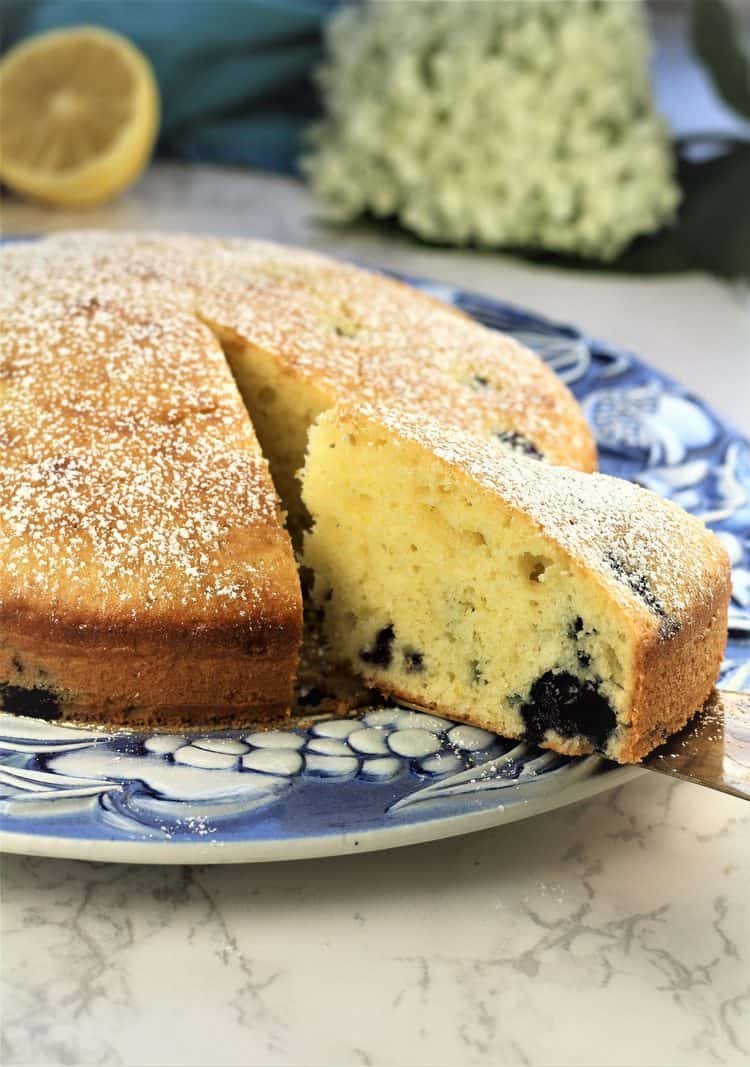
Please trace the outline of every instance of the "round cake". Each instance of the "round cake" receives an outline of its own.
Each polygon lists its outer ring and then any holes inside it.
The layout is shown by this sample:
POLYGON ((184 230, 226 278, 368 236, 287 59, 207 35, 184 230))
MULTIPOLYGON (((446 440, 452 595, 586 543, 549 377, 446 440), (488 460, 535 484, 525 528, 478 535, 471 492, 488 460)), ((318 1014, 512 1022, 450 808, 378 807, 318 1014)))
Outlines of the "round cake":
POLYGON ((145 726, 243 726, 282 715, 290 708, 302 633, 303 597, 296 556, 307 570, 310 603, 329 641, 330 662, 343 661, 369 684, 409 702, 568 754, 597 750, 618 761, 637 761, 696 712, 714 685, 725 645, 731 569, 720 540, 680 509, 633 485, 594 474, 595 444, 574 398, 548 368, 522 345, 395 280, 313 254, 258 241, 74 233, 3 250, 2 351, 0 358, 0 709, 44 718, 145 726))
POLYGON ((507 336, 490 331, 430 297, 392 279, 306 252, 261 242, 177 236, 82 233, 9 246, 2 251, 2 354, 0 358, 0 708, 43 717, 128 724, 245 724, 288 708, 301 632, 302 599, 289 530, 296 541, 308 522, 298 482, 311 422, 338 403, 382 403, 434 418, 444 427, 478 436, 502 459, 510 451, 589 472, 595 465, 594 442, 573 396, 536 356, 507 336))

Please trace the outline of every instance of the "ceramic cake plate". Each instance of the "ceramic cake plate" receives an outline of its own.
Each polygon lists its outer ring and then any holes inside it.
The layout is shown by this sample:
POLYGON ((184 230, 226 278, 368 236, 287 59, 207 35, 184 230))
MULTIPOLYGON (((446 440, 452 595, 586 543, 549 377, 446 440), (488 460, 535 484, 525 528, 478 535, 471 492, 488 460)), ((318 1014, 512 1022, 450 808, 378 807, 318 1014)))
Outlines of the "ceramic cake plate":
MULTIPOLYGON (((11 852, 102 860, 165 863, 239 862, 305 858, 384 848, 451 836, 531 816, 619 785, 642 773, 637 767, 618 767, 597 757, 567 758, 406 708, 376 707, 360 710, 356 719, 316 718, 313 706, 307 727, 259 733, 233 732, 154 735, 86 730, 0 713, 0 811, 3 849, 11 852)), ((569 385, 581 403, 599 444, 601 469, 652 488, 703 518, 720 536, 732 559, 734 588, 730 614, 730 638, 719 684, 732 691, 750 690, 750 443, 684 390, 636 358, 534 314, 443 285, 407 279, 491 327, 508 332, 536 351, 569 385)))

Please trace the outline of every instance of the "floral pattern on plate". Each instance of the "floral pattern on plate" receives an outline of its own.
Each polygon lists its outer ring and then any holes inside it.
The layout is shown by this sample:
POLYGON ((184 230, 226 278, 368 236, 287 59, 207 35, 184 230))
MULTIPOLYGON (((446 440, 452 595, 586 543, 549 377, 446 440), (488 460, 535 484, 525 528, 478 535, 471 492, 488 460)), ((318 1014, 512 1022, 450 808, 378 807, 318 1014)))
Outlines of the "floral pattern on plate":
MULTIPOLYGON (((319 719, 307 728, 249 733, 149 735, 120 732, 108 734, 0 714, 0 806, 7 848, 81 856, 88 841, 92 858, 103 842, 125 845, 119 858, 128 858, 127 843, 149 843, 158 862, 169 861, 162 847, 193 842, 196 858, 205 859, 204 843, 245 846, 234 858, 259 858, 252 846, 278 846, 273 856, 306 854, 304 843, 325 840, 315 854, 345 850, 367 835, 381 848, 410 839, 393 831, 418 826, 421 840, 531 814, 627 780, 633 769, 615 767, 596 757, 570 759, 404 707, 361 708, 355 719, 319 719)), ((722 538, 734 567, 729 639, 720 681, 727 689, 750 690, 750 444, 694 397, 632 355, 592 340, 571 327, 555 324, 528 312, 435 283, 409 279, 489 326, 507 331, 536 351, 574 391, 595 433, 603 471, 641 483, 703 518, 722 538)))

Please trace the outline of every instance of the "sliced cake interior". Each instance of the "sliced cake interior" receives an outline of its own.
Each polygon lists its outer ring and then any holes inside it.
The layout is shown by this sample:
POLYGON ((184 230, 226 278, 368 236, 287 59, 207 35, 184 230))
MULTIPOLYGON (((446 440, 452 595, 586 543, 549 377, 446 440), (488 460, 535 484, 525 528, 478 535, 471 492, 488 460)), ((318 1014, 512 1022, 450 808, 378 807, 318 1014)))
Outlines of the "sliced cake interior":
POLYGON ((635 485, 600 475, 587 475, 508 454, 503 457, 484 440, 442 427, 430 419, 383 409, 367 412, 337 409, 323 414, 311 432, 302 495, 315 524, 305 539, 304 562, 315 572, 314 596, 333 652, 386 692, 511 737, 527 738, 570 755, 598 750, 619 761, 637 761, 695 712, 710 693, 724 651, 730 566, 718 539, 680 508, 635 485))
POLYGON ((295 536, 308 522, 301 502, 298 472, 304 460, 309 428, 316 418, 332 404, 331 396, 312 381, 283 366, 267 352, 228 338, 222 331, 216 330, 242 396, 252 416, 253 426, 272 474, 275 487, 285 507, 288 528, 295 536))

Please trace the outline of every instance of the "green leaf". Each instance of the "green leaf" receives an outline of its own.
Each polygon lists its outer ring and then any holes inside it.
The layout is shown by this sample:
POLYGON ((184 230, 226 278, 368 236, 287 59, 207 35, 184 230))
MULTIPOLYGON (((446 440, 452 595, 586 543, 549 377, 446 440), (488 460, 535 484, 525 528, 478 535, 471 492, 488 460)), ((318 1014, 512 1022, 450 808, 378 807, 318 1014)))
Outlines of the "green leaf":
POLYGON ((731 11, 722 0, 693 0, 691 32, 693 47, 698 58, 706 68, 723 100, 739 114, 750 119, 750 64, 742 49, 739 31, 731 11))
POLYGON ((687 257, 695 265, 712 273, 731 278, 743 276, 750 279, 750 212, 748 208, 748 193, 750 189, 750 143, 736 143, 728 152, 713 159, 700 163, 682 159, 680 166, 680 179, 685 195, 685 205, 678 222, 676 236, 687 257))

